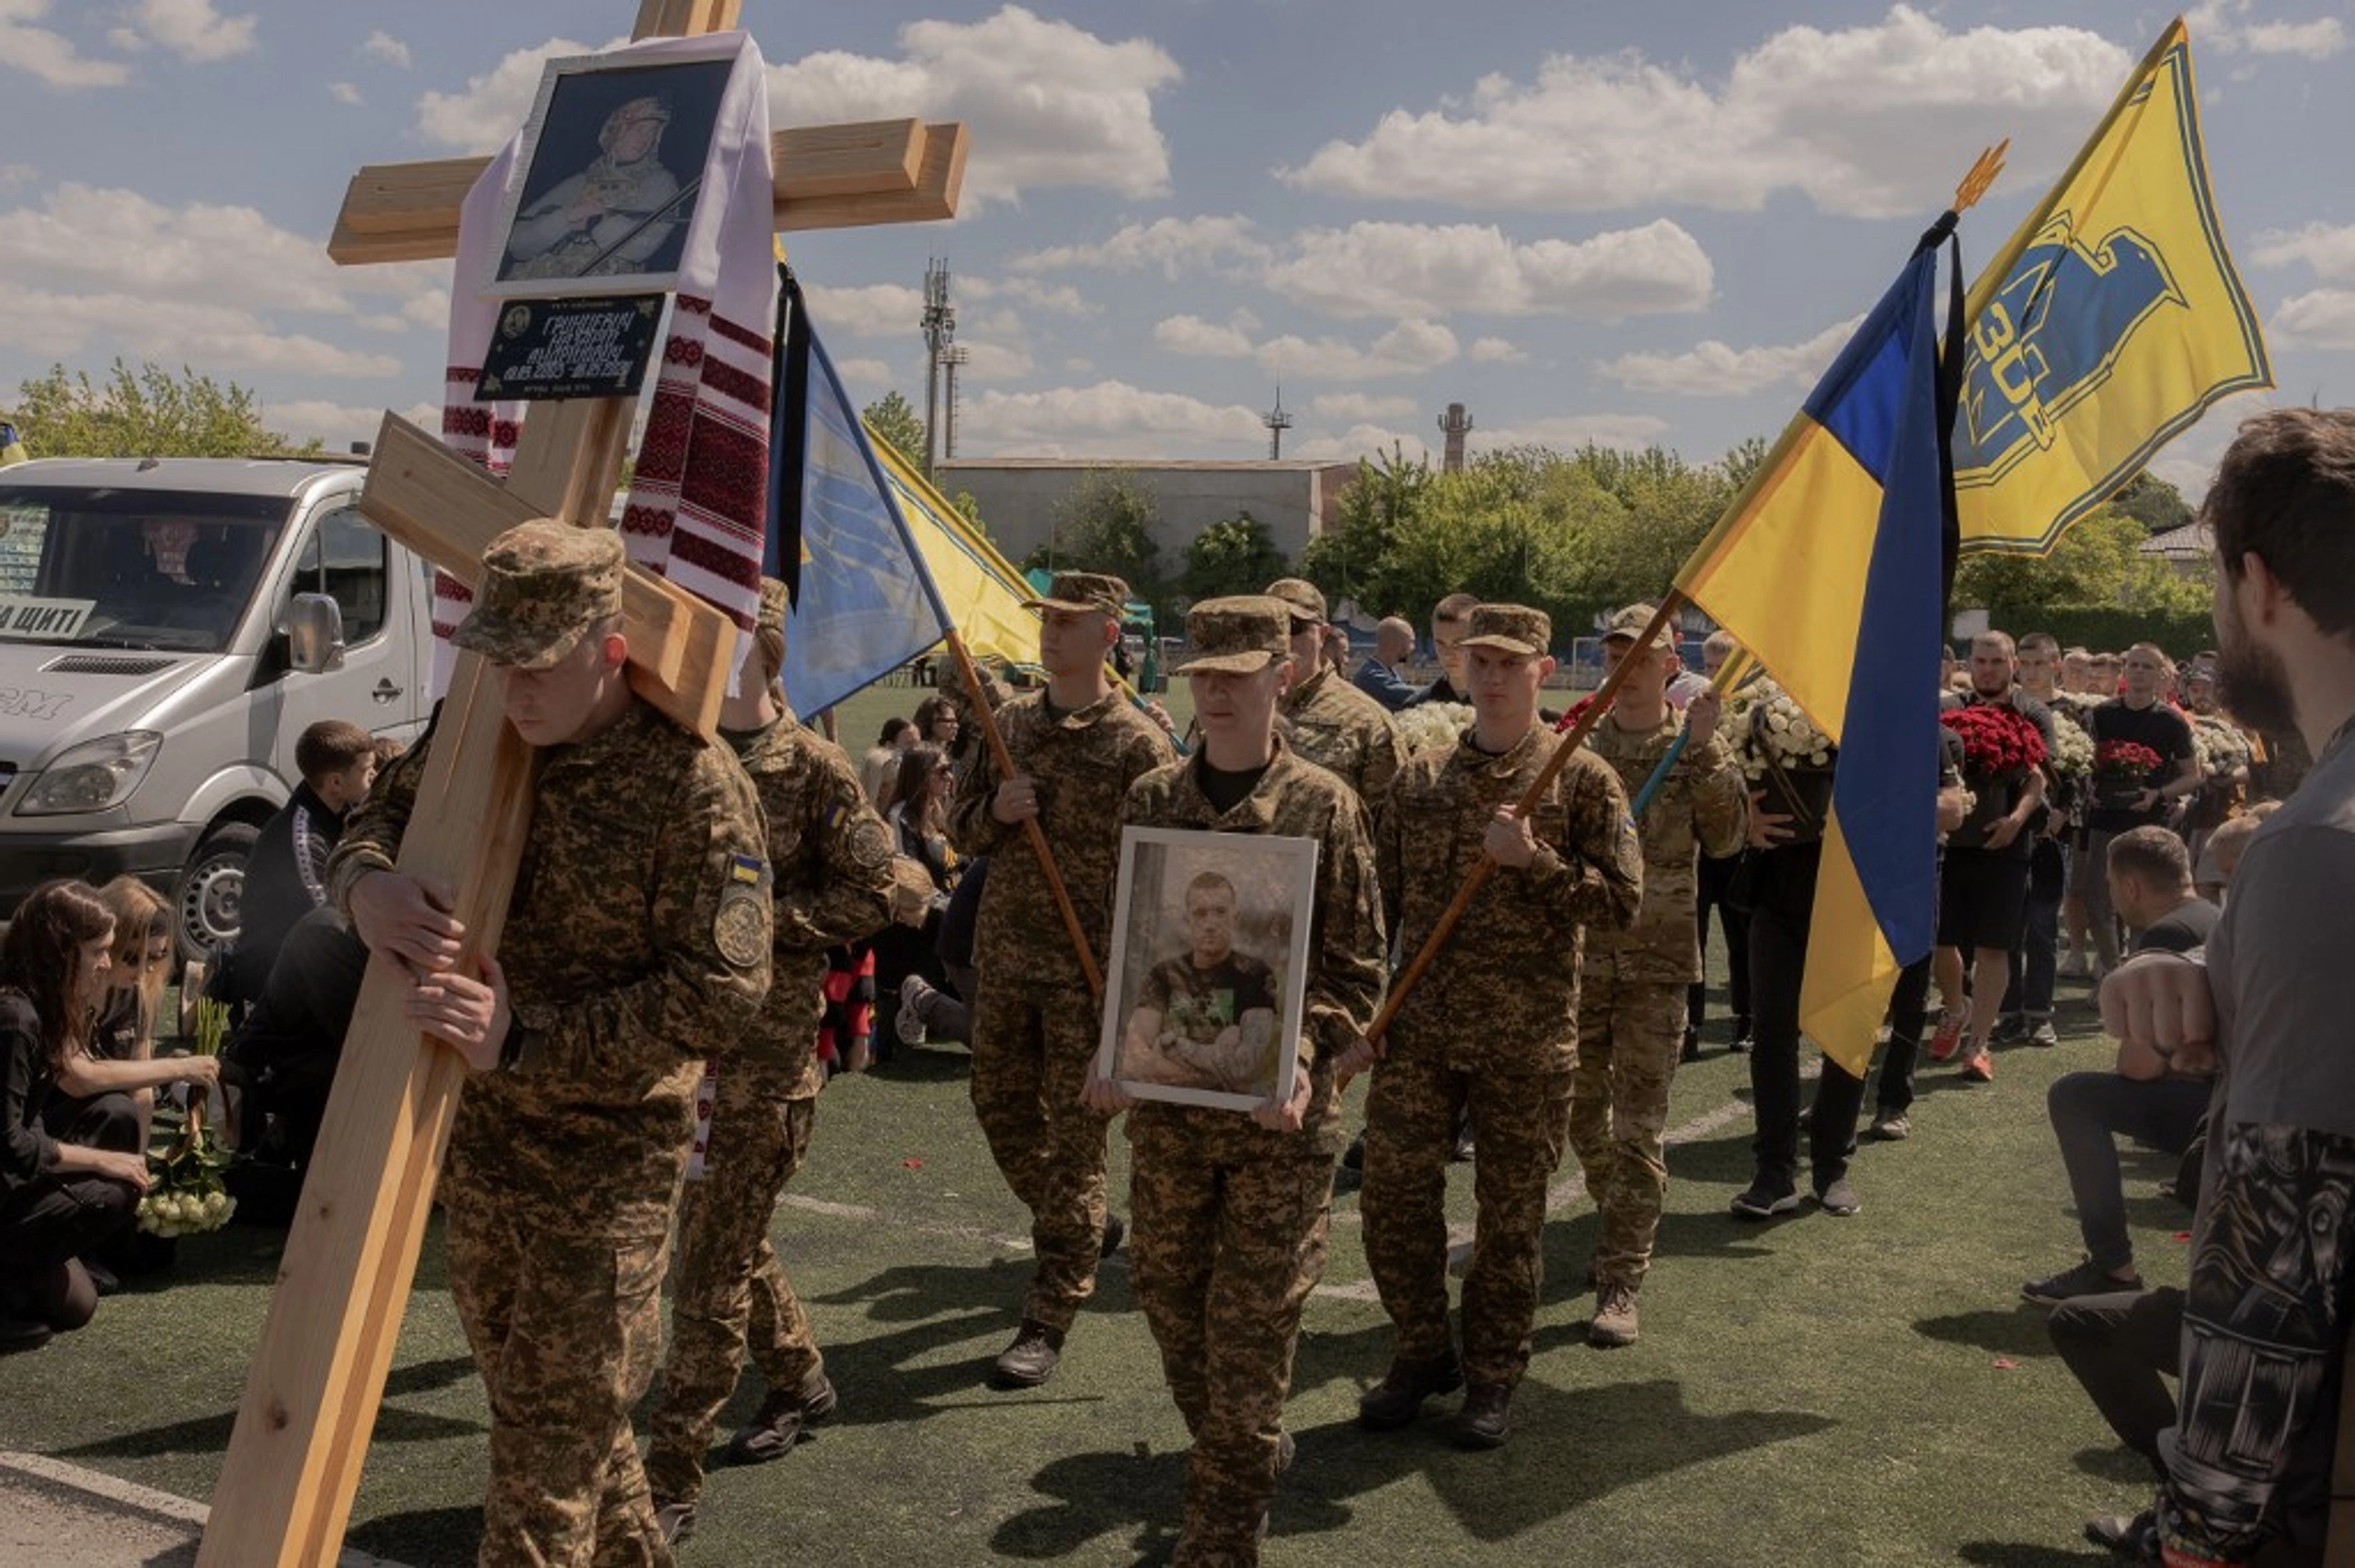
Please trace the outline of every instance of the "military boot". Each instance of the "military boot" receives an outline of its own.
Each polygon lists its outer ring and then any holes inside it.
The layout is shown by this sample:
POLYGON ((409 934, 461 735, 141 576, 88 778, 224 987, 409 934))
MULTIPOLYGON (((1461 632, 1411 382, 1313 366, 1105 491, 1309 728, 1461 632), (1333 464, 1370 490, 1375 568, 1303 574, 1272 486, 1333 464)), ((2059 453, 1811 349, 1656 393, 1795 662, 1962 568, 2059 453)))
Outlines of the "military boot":
POLYGON ((1617 1347, 1634 1344, 1638 1334, 1637 1287, 1632 1284, 1614 1282, 1600 1287, 1597 1309, 1590 1322, 1587 1337, 1590 1345, 1598 1347, 1617 1347))
POLYGON ((1508 1384, 1475 1382, 1470 1385, 1464 1402, 1453 1422, 1451 1435, 1457 1447, 1471 1449, 1493 1449, 1503 1446, 1509 1433, 1509 1406, 1513 1390, 1508 1384))
POLYGON ((795 1390, 771 1390, 750 1424, 734 1435, 726 1454, 730 1462, 739 1465, 765 1462, 789 1454, 808 1428, 833 1413, 838 1403, 836 1391, 822 1371, 813 1372, 795 1390))
POLYGON ((1014 1342, 996 1358, 990 1379, 993 1386, 1003 1389, 1027 1389, 1043 1385, 1051 1376, 1057 1365, 1066 1333, 1034 1321, 1025 1320, 1014 1342))
POLYGON ((1388 1430, 1406 1425, 1418 1417, 1424 1401, 1430 1396, 1450 1392, 1462 1385, 1462 1373, 1453 1348, 1437 1356, 1415 1360, 1395 1359, 1384 1380, 1361 1397, 1359 1423, 1371 1430, 1388 1430))

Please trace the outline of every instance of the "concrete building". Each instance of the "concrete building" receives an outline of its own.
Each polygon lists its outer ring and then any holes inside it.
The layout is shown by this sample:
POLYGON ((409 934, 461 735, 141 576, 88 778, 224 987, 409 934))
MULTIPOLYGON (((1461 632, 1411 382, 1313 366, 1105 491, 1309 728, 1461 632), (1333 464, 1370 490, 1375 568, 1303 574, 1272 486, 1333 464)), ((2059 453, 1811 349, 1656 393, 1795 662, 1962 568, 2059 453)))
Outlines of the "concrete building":
POLYGON ((1337 525, 1338 498, 1358 477, 1358 464, 1304 460, 1120 463, 1114 459, 948 459, 938 464, 934 482, 948 497, 968 492, 976 499, 984 526, 1001 551, 1017 564, 1054 538, 1059 511, 1091 472, 1117 468, 1132 474, 1155 498, 1156 522, 1154 536, 1168 569, 1176 569, 1187 546, 1207 527, 1246 512, 1266 527, 1277 549, 1295 560, 1311 538, 1337 525))

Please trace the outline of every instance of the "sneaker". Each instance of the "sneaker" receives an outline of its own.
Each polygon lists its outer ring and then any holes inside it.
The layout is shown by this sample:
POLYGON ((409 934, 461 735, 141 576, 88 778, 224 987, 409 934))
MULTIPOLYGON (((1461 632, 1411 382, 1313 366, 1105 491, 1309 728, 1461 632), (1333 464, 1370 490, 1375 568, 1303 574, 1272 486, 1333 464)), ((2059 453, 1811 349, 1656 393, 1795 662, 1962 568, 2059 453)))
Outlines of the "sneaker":
POLYGON ((1999 1017, 1990 1039, 1990 1043, 2016 1043, 2026 1038, 2029 1025, 2024 1015, 2006 1014, 1999 1017))
POLYGON ((1929 1057, 1935 1061, 1943 1062, 1952 1059, 1960 1048, 1969 1020, 1968 1005, 1959 1010, 1950 1010, 1943 1013, 1927 1048, 1929 1057))
POLYGON ((2073 949, 2061 958, 2056 966, 2056 974, 2064 978, 2082 979, 2087 977, 2089 966, 2087 956, 2081 951, 2073 949))
POLYGON ((1775 1182, 1762 1176, 1753 1180, 1752 1185, 1731 1200, 1729 1207, 1732 1215, 1739 1219, 1763 1219, 1795 1211, 1800 1205, 1801 1200, 1794 1184, 1787 1181, 1775 1182))
POLYGON ((675 1546, 694 1536, 699 1505, 693 1502, 663 1502, 659 1496, 654 1499, 657 1526, 662 1540, 666 1546, 675 1546))
POLYGON ((1817 1188, 1817 1202, 1824 1214, 1844 1218, 1853 1216, 1859 1211, 1861 1205, 1859 1196, 1845 1177, 1842 1175, 1817 1188))
POLYGON ((792 1391, 771 1390, 751 1422, 733 1436, 726 1451, 728 1461, 741 1466, 765 1462, 787 1456, 806 1435, 806 1429, 830 1415, 839 1403, 836 1391, 821 1371, 813 1374, 792 1391))
POLYGON ((2088 1520, 2083 1529, 2087 1541, 2131 1561, 2158 1562, 2159 1547, 2154 1515, 2150 1509, 2134 1516, 2101 1516, 2088 1520))
POLYGON ((1590 1345, 1604 1348, 1626 1346, 1636 1343, 1638 1335, 1637 1287, 1630 1284, 1614 1283, 1603 1287, 1600 1292, 1598 1307, 1589 1324, 1587 1336, 1590 1345))
POLYGON ((2026 1037, 2027 1043, 2034 1047, 2057 1047, 2061 1041, 2053 1024, 2048 1016, 2035 1019, 2026 1037))
POLYGON ((1359 1425, 1372 1430, 1389 1430, 1406 1425, 1417 1418, 1426 1398, 1453 1391, 1464 1383, 1455 1352, 1451 1349, 1439 1356, 1416 1360, 1395 1359, 1383 1380, 1360 1397, 1359 1425))
POLYGON ((1489 1450, 1502 1447, 1510 1431, 1509 1410, 1512 1389, 1502 1383, 1474 1383, 1469 1388, 1463 1404, 1451 1425, 1451 1437, 1457 1447, 1468 1449, 1489 1450))
POLYGON ((990 1379, 992 1386, 1000 1389, 1026 1389, 1042 1386, 1053 1375, 1066 1333, 1034 1321, 1025 1320, 1014 1342, 994 1361, 990 1379))
POLYGON ((1992 1083, 1996 1074, 1992 1055, 1983 1047, 1960 1065, 1958 1075, 1968 1081, 1982 1083, 1992 1083))
POLYGON ((1109 1257, 1120 1250, 1126 1235, 1126 1226, 1121 1217, 1108 1210, 1101 1239, 1099 1257, 1109 1257))
POLYGON ((1729 1045, 1728 1049, 1733 1054, 1745 1056, 1751 1053, 1754 1047, 1754 1036, 1745 1028, 1739 1032, 1729 1045))
POLYGON ((920 1003, 933 990, 921 975, 912 974, 904 979, 900 990, 900 1003, 895 1021, 896 1032, 902 1043, 912 1046, 922 1046, 927 1042, 927 1029, 920 1003))
POLYGON ((1869 1126, 1868 1134, 1872 1139, 1881 1141, 1901 1141, 1910 1138, 1913 1128, 1909 1115, 1903 1111, 1884 1111, 1877 1114, 1869 1126))
POLYGON ((2076 1298, 2139 1290, 2143 1288, 2138 1273, 2121 1280, 2087 1259, 2047 1279, 2028 1282, 2021 1287, 2021 1298, 2031 1304, 2051 1307, 2076 1298))

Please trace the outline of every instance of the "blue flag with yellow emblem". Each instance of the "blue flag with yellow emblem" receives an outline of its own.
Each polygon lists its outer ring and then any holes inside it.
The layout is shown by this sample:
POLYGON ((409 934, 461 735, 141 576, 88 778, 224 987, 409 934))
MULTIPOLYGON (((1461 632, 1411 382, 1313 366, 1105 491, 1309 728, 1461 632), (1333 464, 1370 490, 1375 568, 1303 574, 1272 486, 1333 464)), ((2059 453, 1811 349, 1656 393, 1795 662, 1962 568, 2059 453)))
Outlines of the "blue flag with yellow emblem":
POLYGON ((1973 286, 1960 408, 1951 445, 1963 549, 2047 554, 2065 530, 2133 477, 2165 442, 2227 394, 2272 384, 2260 327, 2227 251, 2205 167, 2188 31, 2177 19, 2144 59, 2077 158, 1973 286))
POLYGON ((1829 1057, 1861 1076, 1899 970, 1928 952, 1934 933, 1938 726, 1935 692, 1939 659, 1945 504, 1935 297, 1940 228, 1930 235, 1821 380, 1755 479, 1678 576, 1678 588, 1740 641, 1839 747, 1800 993, 1800 1023, 1829 1057))

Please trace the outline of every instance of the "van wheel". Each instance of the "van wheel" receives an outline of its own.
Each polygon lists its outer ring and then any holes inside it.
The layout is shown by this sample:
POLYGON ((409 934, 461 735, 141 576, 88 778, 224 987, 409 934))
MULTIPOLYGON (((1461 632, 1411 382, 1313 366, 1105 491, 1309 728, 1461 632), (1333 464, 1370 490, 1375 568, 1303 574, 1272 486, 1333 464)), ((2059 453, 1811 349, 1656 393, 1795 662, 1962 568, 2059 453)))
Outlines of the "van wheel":
POLYGON ((247 822, 225 822, 203 836, 176 886, 174 899, 176 940, 182 957, 190 959, 208 958, 238 934, 246 864, 258 838, 258 830, 247 822))

